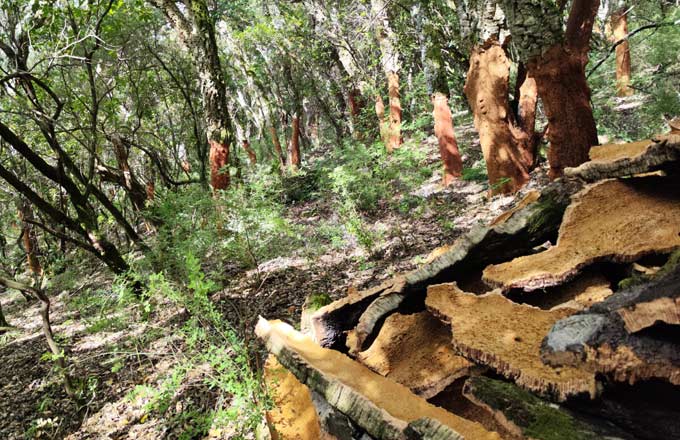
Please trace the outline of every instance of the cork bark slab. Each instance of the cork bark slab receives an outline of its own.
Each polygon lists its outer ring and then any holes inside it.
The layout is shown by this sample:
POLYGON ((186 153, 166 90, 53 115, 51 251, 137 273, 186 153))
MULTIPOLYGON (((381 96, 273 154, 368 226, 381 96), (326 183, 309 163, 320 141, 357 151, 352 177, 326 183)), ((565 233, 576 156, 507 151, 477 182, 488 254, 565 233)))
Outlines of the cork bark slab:
POLYGON ((378 320, 396 308, 409 295, 420 295, 424 298, 427 285, 452 280, 458 275, 481 269, 490 263, 502 261, 533 252, 533 248, 549 240, 557 230, 564 211, 569 203, 571 195, 582 188, 582 183, 577 179, 564 179, 550 184, 539 194, 531 192, 514 208, 494 221, 491 226, 481 226, 473 229, 450 245, 434 250, 423 266, 389 280, 377 287, 362 291, 351 290, 348 296, 319 309, 312 317, 312 338, 324 347, 343 349, 346 344, 352 354, 362 351, 363 342, 374 329, 378 320))
POLYGON ((468 400, 489 412, 500 425, 520 438, 527 438, 539 440, 599 440, 604 438, 629 439, 633 437, 608 423, 601 422, 596 425, 594 419, 587 422, 577 418, 573 414, 559 406, 550 403, 541 399, 529 392, 509 383, 485 377, 472 377, 467 380, 463 389, 463 394, 468 400))
POLYGON ((429 286, 426 302, 428 309, 436 316, 450 324, 453 337, 452 344, 456 352, 478 363, 492 367, 501 374, 514 380, 517 384, 530 390, 556 397, 561 400, 571 395, 587 393, 593 398, 596 393, 595 375, 586 370, 572 367, 554 368, 543 363, 540 357, 540 349, 542 340, 556 322, 574 313, 574 310, 562 309, 547 311, 531 306, 516 304, 496 292, 478 296, 461 291, 454 283, 429 286))
POLYGON ((506 263, 488 266, 483 273, 484 280, 503 289, 522 288, 527 291, 559 284, 571 278, 582 268, 592 263, 600 261, 629 262, 651 253, 667 253, 680 246, 680 184, 671 180, 657 177, 604 181, 588 187, 574 196, 573 201, 565 213, 556 246, 537 254, 520 257, 506 263))
POLYGON ((564 174, 571 177, 577 177, 590 182, 607 178, 629 176, 663 169, 670 163, 680 161, 680 135, 676 134, 657 136, 654 140, 646 140, 625 144, 610 144, 592 147, 590 151, 591 160, 573 168, 566 168, 564 174))
POLYGON ((303 383, 323 396, 328 403, 345 414, 370 435, 377 439, 454 439, 483 440, 500 439, 499 434, 488 431, 479 424, 459 417, 433 405, 414 394, 407 388, 373 372, 366 367, 339 352, 321 347, 285 323, 260 319, 254 331, 266 344, 269 351, 277 356, 278 360, 303 383))
POLYGON ((474 364, 461 356, 455 354, 450 343, 451 338, 449 329, 427 311, 411 315, 393 314, 388 317, 375 340, 368 350, 359 353, 357 360, 376 372, 396 382, 406 386, 421 397, 428 399, 436 395, 458 378, 469 375, 474 364))
POLYGON ((318 440, 322 438, 319 421, 310 393, 307 387, 298 381, 296 377, 278 363, 275 357, 270 355, 265 364, 264 373, 264 378, 274 403, 274 408, 267 412, 267 420, 273 439, 290 440, 318 440))

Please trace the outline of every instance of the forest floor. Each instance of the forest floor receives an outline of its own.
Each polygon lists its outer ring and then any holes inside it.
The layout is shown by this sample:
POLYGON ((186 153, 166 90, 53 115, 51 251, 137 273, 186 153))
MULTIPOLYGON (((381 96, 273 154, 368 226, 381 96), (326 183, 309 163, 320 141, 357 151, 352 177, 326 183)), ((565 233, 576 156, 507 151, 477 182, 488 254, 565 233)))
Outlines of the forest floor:
MULTIPOLYGON (((0 372, 0 439, 45 438, 93 439, 98 438, 176 438, 186 420, 181 415, 186 404, 209 408, 216 398, 202 380, 208 372, 200 365, 194 367, 167 403, 178 417, 170 418, 150 416, 148 409, 150 398, 144 384, 159 385, 182 358, 184 342, 177 332, 187 313, 169 302, 155 307, 148 319, 140 319, 145 312, 139 303, 115 308, 116 296, 109 287, 113 281, 104 269, 93 263, 84 262, 72 287, 52 295, 52 321, 57 339, 65 351, 79 399, 77 403, 66 396, 60 382, 61 376, 50 359, 40 325, 39 304, 27 304, 22 295, 12 293, 0 296, 1 304, 12 330, 0 335, 0 357, 4 364, 0 372)), ((488 223, 528 191, 546 183, 545 170, 539 167, 533 174, 531 183, 518 195, 489 197, 486 184, 462 180, 447 188, 441 188, 438 173, 410 194, 422 200, 420 215, 416 217, 387 209, 371 220, 370 229, 389 232, 371 256, 349 238, 343 247, 329 249, 322 255, 310 259, 301 252, 279 257, 230 278, 225 288, 212 296, 230 322, 240 324, 239 332, 247 339, 252 338, 254 322, 258 315, 298 324, 305 298, 313 294, 325 293, 334 299, 344 296, 350 286, 365 288, 393 275, 415 268, 435 248, 452 242, 475 225, 488 223)), ((304 225, 318 224, 321 217, 335 215, 323 199, 291 206, 286 215, 294 222, 304 225)), ((417 146, 426 150, 428 163, 438 164, 437 140, 431 135, 417 146)), ((465 155, 466 166, 471 166, 480 156, 479 150, 465 155)), ((459 137, 472 136, 470 126, 459 128, 459 137)), ((211 438, 226 438, 224 432, 211 432, 211 438)))

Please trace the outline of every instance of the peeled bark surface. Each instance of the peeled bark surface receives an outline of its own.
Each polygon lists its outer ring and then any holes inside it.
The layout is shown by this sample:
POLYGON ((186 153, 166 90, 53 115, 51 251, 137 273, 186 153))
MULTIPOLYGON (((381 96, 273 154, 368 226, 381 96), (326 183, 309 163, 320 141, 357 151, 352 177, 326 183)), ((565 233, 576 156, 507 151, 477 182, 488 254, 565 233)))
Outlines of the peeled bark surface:
POLYGON ((226 189, 229 185, 230 181, 229 166, 229 148, 227 144, 212 140, 209 142, 210 150, 211 186, 215 190, 219 190, 226 189))
POLYGON ((564 168, 577 166, 587 161, 590 148, 598 144, 597 131, 590 103, 590 90, 586 80, 584 63, 579 56, 575 56, 560 45, 552 48, 537 61, 529 63, 529 71, 536 80, 538 90, 549 125, 547 137, 550 142, 548 153, 551 178, 561 177, 564 168))
POLYGON ((469 375, 474 365, 466 359, 455 354, 450 344, 450 331, 442 323, 426 311, 414 314, 406 315, 396 313, 389 316, 369 349, 358 354, 357 360, 376 372, 396 382, 406 386, 419 396, 428 399, 442 391, 456 379, 469 375))
POLYGON ((440 154, 444 170, 442 180, 442 185, 447 186, 462 175, 462 161, 455 136, 452 116, 447 97, 441 93, 435 93, 433 97, 434 132, 438 140, 440 154))
POLYGON ((587 265, 601 261, 632 262, 647 254, 669 252, 680 246, 680 183, 657 177, 620 180, 608 180, 591 185, 573 197, 573 201, 565 213, 556 246, 537 254, 520 257, 502 264, 489 266, 484 271, 484 280, 505 290, 520 288, 529 291, 559 284, 571 278, 587 265))
POLYGON ((616 46, 615 50, 616 60, 616 70, 617 96, 622 97, 633 95, 633 90, 630 86, 631 70, 631 63, 629 42, 626 38, 628 34, 628 19, 627 14, 629 8, 625 7, 614 12, 611 18, 611 25, 614 41, 624 40, 623 42, 616 46))
POLYGON ((543 363, 540 356, 541 343, 545 335, 558 320, 573 314, 576 310, 564 309, 548 311, 525 305, 515 304, 496 291, 479 296, 461 291, 454 283, 429 286, 426 305, 430 312, 450 325, 452 336, 452 346, 456 352, 475 362, 494 368, 498 373, 513 380, 519 385, 527 389, 563 400, 570 396, 584 394, 594 397, 596 393, 595 375, 587 370, 571 367, 554 368, 543 363))
POLYGON ((401 118, 402 110, 400 101, 399 80, 399 75, 395 72, 387 72, 389 104, 389 129, 387 138, 387 151, 391 152, 400 147, 401 143, 401 118))
POLYGON ((385 122, 385 106, 382 98, 380 95, 376 95, 375 100, 375 110, 379 125, 379 131, 380 137, 387 149, 389 143, 388 135, 389 127, 389 122, 385 122))
POLYGON ((308 388, 297 380, 295 376, 278 363, 275 357, 270 355, 264 366, 264 380, 271 394, 274 406, 267 414, 266 418, 270 429, 272 440, 318 440, 322 438, 319 420, 313 403, 311 394, 308 388))
POLYGON ((269 351, 275 355, 281 363, 303 383, 323 396, 328 403, 342 412, 370 435, 378 439, 458 439, 462 438, 480 440, 500 439, 498 434, 485 430, 481 425, 459 417, 433 405, 412 393, 405 387, 379 375, 335 350, 321 348, 310 339, 282 322, 261 319, 256 328, 256 333, 266 344, 269 351))
POLYGON ((298 115, 294 115, 292 121, 292 131, 291 138, 289 144, 289 163, 291 170, 295 171, 299 169, 301 164, 300 149, 300 118, 298 115))
POLYGON ((614 177, 621 177, 667 169, 672 169, 677 166, 672 162, 680 161, 680 135, 671 134, 656 137, 652 140, 646 140, 622 144, 608 144, 592 148, 590 152, 590 161, 575 168, 568 168, 564 171, 566 176, 575 177, 588 181, 594 181, 614 177))
POLYGON ((518 191, 529 179, 528 170, 523 159, 521 142, 528 142, 528 138, 512 125, 512 118, 508 98, 510 63, 503 48, 496 42, 492 42, 488 47, 477 47, 473 49, 470 60, 470 67, 464 89, 469 104, 474 114, 474 123, 479 135, 490 184, 499 192, 508 193, 518 191))
POLYGON ((554 365, 576 365, 610 375, 615 380, 631 383, 652 378, 663 379, 680 386, 680 347, 674 339, 671 327, 679 325, 680 267, 677 254, 665 271, 649 281, 620 291, 585 311, 557 322, 546 337, 542 347, 542 359, 554 365), (670 332, 670 337, 664 335, 664 331, 670 332))
POLYGON ((528 141, 520 144, 522 148, 522 158, 525 165, 529 171, 534 168, 539 141, 542 136, 536 133, 536 115, 538 99, 538 89, 535 79, 526 74, 518 90, 519 94, 518 107, 517 112, 518 124, 528 138, 528 141))

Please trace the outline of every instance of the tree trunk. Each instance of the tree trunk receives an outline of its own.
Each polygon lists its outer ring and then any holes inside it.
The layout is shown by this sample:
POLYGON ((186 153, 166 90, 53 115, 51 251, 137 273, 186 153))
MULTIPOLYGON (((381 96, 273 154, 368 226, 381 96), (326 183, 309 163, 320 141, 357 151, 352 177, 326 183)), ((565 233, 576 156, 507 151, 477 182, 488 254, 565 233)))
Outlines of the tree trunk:
POLYGON ((434 131, 438 141, 441 158, 444 168, 442 183, 445 187, 462 175, 462 161, 455 136, 453 122, 447 96, 439 92, 434 94, 433 100, 434 131))
POLYGON ((248 155, 250 164, 252 166, 256 165, 257 161, 257 157, 255 152, 251 146, 249 141, 245 138, 242 142, 243 149, 245 150, 248 155))
MULTIPOLYGON (((625 40, 615 48, 616 59, 616 68, 617 96, 622 97, 633 95, 633 91, 630 87, 631 69, 630 49, 628 40, 625 40)), ((611 24, 613 35, 613 41, 623 40, 628 34, 628 28, 627 15, 628 9, 624 7, 612 13, 611 24)))
POLYGON ((522 78, 518 76, 518 94, 517 121, 518 125, 528 137, 529 142, 523 144, 522 153, 522 159, 528 170, 533 169, 536 161, 537 148, 542 134, 537 133, 535 128, 538 97, 538 91, 535 79, 528 75, 527 76, 526 71, 522 78), (523 81, 519 82, 520 78, 523 81))
POLYGON ((180 9, 175 2, 168 0, 149 0, 164 13, 177 32, 180 40, 190 53, 197 69, 202 99, 203 118, 205 123, 206 135, 210 149, 209 153, 211 174, 211 185, 214 190, 226 189, 230 183, 229 168, 229 144, 231 137, 231 125, 226 98, 226 89, 215 34, 215 25, 205 0, 185 0, 184 8, 180 9))
POLYGON ((118 135, 114 134, 111 138, 111 142, 114 148, 114 152, 116 157, 118 168, 120 172, 120 179, 118 183, 123 187, 131 201, 134 209, 139 212, 145 208, 147 197, 145 186, 139 180, 129 164, 129 149, 122 138, 118 135))
POLYGON ((599 6, 599 0, 575 0, 572 5, 564 37, 557 43, 539 55, 531 59, 528 64, 528 74, 535 79, 549 125, 547 136, 550 143, 548 155, 551 179, 561 176, 565 167, 575 167, 588 160, 588 153, 591 147, 598 144, 597 131, 590 103, 590 90, 586 80, 585 69, 588 59, 589 42, 595 17, 599 6))
POLYGON ((464 90, 473 113, 475 125, 480 136, 480 141, 487 168, 488 178, 494 192, 511 193, 522 187, 529 179, 528 171, 523 159, 522 146, 528 139, 519 129, 513 126, 508 96, 510 63, 503 48, 493 39, 486 47, 475 47, 472 51, 469 70, 464 90))
POLYGON ((4 315, 1 304, 0 305, 0 334, 4 333, 3 332, 3 328, 6 330, 10 325, 7 321, 4 315))
POLYGON ((380 138, 387 147, 388 144, 388 138, 387 138, 389 123, 385 121, 385 106, 382 98, 378 93, 375 98, 375 109, 376 115, 378 119, 379 125, 379 130, 380 138))
POLYGON ((282 172, 285 168, 286 161, 278 135, 276 129, 273 125, 269 125, 269 130, 276 155, 279 161, 280 165, 280 169, 282 172))
POLYGON ((401 118, 402 110, 400 101, 399 82, 399 75, 395 72, 390 72, 387 74, 388 84, 389 108, 389 127, 387 143, 387 150, 389 154, 394 150, 400 147, 401 143, 401 118))
POLYGON ((291 171, 295 171, 299 169, 301 164, 300 149, 300 118, 298 114, 295 114, 292 119, 292 131, 291 138, 289 142, 289 163, 291 171))
POLYGON ((19 215, 22 225, 22 242, 26 253, 28 266, 30 271, 33 275, 42 276, 43 270, 38 257, 38 244, 33 225, 29 222, 33 220, 33 213, 30 204, 26 201, 23 200, 19 211, 19 215))

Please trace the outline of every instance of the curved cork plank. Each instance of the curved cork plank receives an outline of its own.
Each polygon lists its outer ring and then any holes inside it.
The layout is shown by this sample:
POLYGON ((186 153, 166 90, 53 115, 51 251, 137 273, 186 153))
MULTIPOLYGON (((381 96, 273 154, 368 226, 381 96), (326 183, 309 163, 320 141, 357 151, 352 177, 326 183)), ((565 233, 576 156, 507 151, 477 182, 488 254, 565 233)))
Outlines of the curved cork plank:
POLYGON ((587 181, 594 181, 608 178, 628 176, 643 173, 651 172, 662 169, 672 162, 680 162, 680 136, 675 134, 660 136, 653 140, 647 140, 624 144, 610 144, 592 147, 590 151, 591 161, 586 162, 575 168, 566 168, 564 172, 565 176, 580 178, 587 181))
POLYGON ((601 261, 630 262, 650 253, 667 253, 680 246, 680 183, 657 177, 644 178, 605 181, 592 185, 575 195, 564 216, 556 246, 537 254, 520 257, 502 264, 488 266, 483 273, 484 280, 507 291, 512 288, 521 288, 528 291, 559 284, 571 278, 587 265, 601 261))
POLYGON ((388 317, 375 340, 369 349, 358 354, 357 360, 379 374, 408 387, 416 394, 426 399, 433 397, 442 391, 456 379, 469 375, 474 364, 461 356, 456 355, 451 346, 450 330, 428 312, 421 312, 416 314, 404 315, 396 313, 388 317))
POLYGON ((341 353, 320 347, 308 337, 296 331, 290 325, 277 321, 267 321, 261 318, 254 331, 266 344, 270 352, 277 356, 278 360, 302 382, 323 396, 328 403, 345 414, 370 435, 378 439, 405 439, 416 431, 419 438, 483 440, 500 439, 499 434, 488 431, 478 424, 459 417, 433 405, 412 393, 405 387, 375 373, 341 353), (421 419, 431 419, 429 423, 421 419))
POLYGON ((604 301, 584 311, 556 322, 544 340, 541 350, 543 360, 553 365, 567 365, 585 367, 611 376, 614 380, 632 383, 642 380, 656 378, 680 385, 680 345, 668 328, 654 329, 653 325, 659 322, 673 325, 677 316, 672 310, 660 310, 649 305, 663 299, 676 304, 680 294, 680 264, 676 263, 671 269, 662 269, 659 275, 650 281, 617 292, 604 301), (642 304, 641 310, 637 311, 637 304, 642 304))
POLYGON ((296 377, 283 367, 279 363, 274 356, 270 355, 264 366, 264 380, 269 390, 275 407, 267 413, 267 420, 273 440, 318 440, 322 438, 320 426, 316 411, 308 388, 298 381, 296 377))
POLYGON ((572 395, 587 393, 593 398, 596 393, 595 375, 587 370, 572 367, 554 368, 543 363, 540 356, 540 350, 543 339, 557 321, 574 313, 574 310, 562 309, 547 311, 532 306, 516 304, 497 292, 493 292, 478 296, 461 291, 454 283, 429 286, 426 302, 428 309, 436 316, 450 324, 453 337, 452 344, 456 352, 474 361, 491 367, 504 376, 512 379, 522 387, 563 400, 572 395))
POLYGON ((398 308, 407 296, 402 292, 403 284, 395 289, 390 289, 380 294, 366 309, 361 315, 355 328, 347 333, 346 345, 350 354, 354 356, 363 349, 364 342, 371 334, 380 320, 398 308))

